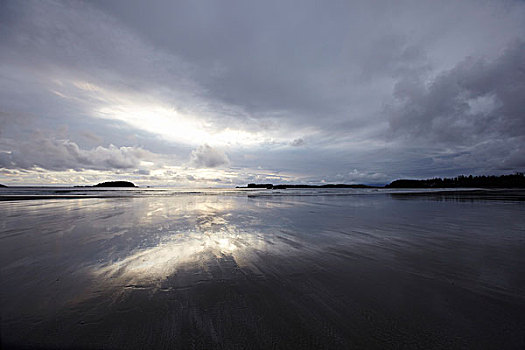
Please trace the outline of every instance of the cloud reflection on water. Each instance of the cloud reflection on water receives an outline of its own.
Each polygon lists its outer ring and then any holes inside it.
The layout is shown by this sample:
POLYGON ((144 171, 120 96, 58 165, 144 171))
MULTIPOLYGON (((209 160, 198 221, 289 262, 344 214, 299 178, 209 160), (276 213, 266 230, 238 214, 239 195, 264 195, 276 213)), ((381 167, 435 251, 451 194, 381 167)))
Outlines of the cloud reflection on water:
POLYGON ((162 241, 159 245, 135 251, 125 258, 106 265, 95 267, 94 274, 100 277, 111 278, 116 278, 127 283, 150 282, 168 277, 176 272, 177 268, 185 264, 200 264, 211 257, 220 258, 226 256, 231 256, 239 266, 245 265, 244 261, 250 252, 256 250, 266 250, 269 244, 264 240, 261 234, 242 232, 234 228, 229 230, 211 231, 197 231, 182 233, 175 233, 169 238, 162 241))
POLYGON ((100 281, 121 284, 158 284, 175 274, 179 268, 187 268, 196 267, 206 270, 207 263, 226 258, 232 259, 238 267, 258 273, 258 269, 253 262, 260 253, 277 252, 286 248, 289 253, 290 248, 279 240, 282 232, 275 233, 270 230, 263 232, 256 227, 257 218, 245 212, 240 216, 238 204, 233 201, 213 202, 205 198, 201 203, 189 203, 174 210, 173 205, 166 201, 156 209, 146 208, 142 211, 134 212, 147 222, 163 222, 156 231, 150 230, 149 237, 159 238, 138 242, 120 257, 91 266, 89 272, 100 281), (231 214, 237 208, 236 215, 231 214))

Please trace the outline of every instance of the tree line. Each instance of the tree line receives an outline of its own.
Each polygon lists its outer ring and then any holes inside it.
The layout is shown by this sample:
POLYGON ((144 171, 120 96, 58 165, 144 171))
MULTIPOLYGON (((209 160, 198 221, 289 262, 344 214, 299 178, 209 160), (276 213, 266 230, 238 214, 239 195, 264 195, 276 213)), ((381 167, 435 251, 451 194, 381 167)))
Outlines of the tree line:
POLYGON ((515 173, 515 174, 496 176, 471 176, 473 175, 465 176, 463 175, 452 178, 436 178, 421 180, 414 180, 404 179, 396 180, 384 187, 390 188, 446 188, 469 187, 492 188, 525 188, 525 175, 522 173, 515 173))

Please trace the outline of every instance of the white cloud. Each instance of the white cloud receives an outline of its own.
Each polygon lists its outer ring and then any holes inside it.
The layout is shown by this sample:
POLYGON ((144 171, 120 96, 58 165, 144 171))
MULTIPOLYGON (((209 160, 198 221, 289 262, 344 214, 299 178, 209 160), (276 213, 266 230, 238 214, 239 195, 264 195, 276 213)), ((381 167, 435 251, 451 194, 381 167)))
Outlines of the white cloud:
POLYGON ((217 149, 206 144, 201 146, 200 146, 191 153, 191 165, 198 168, 214 168, 222 166, 226 166, 230 164, 230 161, 227 155, 221 150, 217 149))
POLYGON ((139 167, 141 160, 151 158, 153 154, 139 147, 117 147, 111 144, 107 147, 99 146, 95 148, 86 150, 79 147, 76 143, 69 140, 61 140, 48 137, 41 133, 34 133, 31 138, 24 140, 11 141, 9 145, 3 146, 10 148, 5 152, 0 153, 0 168, 13 169, 32 169, 37 168, 57 171, 90 169, 97 170, 133 169, 139 167))

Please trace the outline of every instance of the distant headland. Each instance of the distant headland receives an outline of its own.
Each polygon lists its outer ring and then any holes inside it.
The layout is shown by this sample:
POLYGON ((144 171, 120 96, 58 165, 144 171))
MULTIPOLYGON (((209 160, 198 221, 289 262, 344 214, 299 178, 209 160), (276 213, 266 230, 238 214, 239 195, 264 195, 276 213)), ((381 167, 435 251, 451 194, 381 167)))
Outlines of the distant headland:
POLYGON ((0 188, 3 187, 4 187, 4 188, 8 186, 1 184, 0 183, 0 188))
POLYGON ((525 188, 525 175, 522 173, 516 173, 516 174, 496 176, 460 176, 452 178, 437 178, 422 180, 410 180, 404 179, 396 180, 384 187, 389 188, 525 188))
POLYGON ((379 187, 360 184, 334 184, 316 185, 294 184, 281 184, 277 185, 269 184, 259 184, 251 183, 244 187, 238 186, 235 188, 254 188, 277 189, 300 188, 377 188, 379 187))
POLYGON ((522 173, 516 173, 516 174, 496 176, 460 176, 452 178, 435 178, 422 180, 402 179, 396 180, 384 186, 372 186, 361 184, 335 184, 315 185, 293 184, 261 184, 251 183, 246 186, 238 186, 235 188, 285 189, 292 188, 525 188, 525 175, 522 173))
POLYGON ((109 182, 105 182, 99 183, 91 187, 137 187, 136 185, 131 182, 127 181, 107 181, 109 182))

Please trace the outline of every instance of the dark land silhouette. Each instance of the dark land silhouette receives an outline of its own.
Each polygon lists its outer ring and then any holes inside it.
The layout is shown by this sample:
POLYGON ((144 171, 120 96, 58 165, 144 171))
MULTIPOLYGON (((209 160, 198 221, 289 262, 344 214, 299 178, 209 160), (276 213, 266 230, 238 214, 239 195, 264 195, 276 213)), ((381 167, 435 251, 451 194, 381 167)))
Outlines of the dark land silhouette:
MULTIPOLYGON (((495 176, 476 176, 470 175, 468 176, 462 175, 452 178, 435 178, 419 180, 415 179, 398 179, 384 186, 377 186, 361 184, 329 184, 319 185, 297 184, 292 184, 250 183, 246 186, 236 186, 236 188, 263 189, 286 189, 331 188, 525 188, 525 173, 516 173, 514 174, 495 176)), ((73 186, 76 187, 138 187, 134 183, 127 181, 107 181, 91 186, 73 186)), ((6 185, 0 184, 0 188, 6 188, 6 185)))
POLYGON ((371 186, 360 184, 355 185, 353 184, 336 184, 316 185, 294 184, 280 184, 276 185, 270 184, 261 184, 249 183, 246 187, 238 186, 235 188, 256 188, 277 189, 300 188, 376 188, 375 186, 371 186))
POLYGON ((422 180, 416 180, 404 179, 396 180, 384 187, 389 188, 470 188, 525 188, 525 175, 522 173, 516 173, 516 174, 496 176, 460 176, 452 178, 437 178, 422 180))
POLYGON ((103 182, 95 185, 92 187, 137 187, 136 185, 131 182, 125 181, 109 181, 107 182, 103 182))
POLYGON ((462 175, 454 178, 435 178, 422 180, 402 179, 396 180, 384 186, 374 186, 362 184, 336 184, 316 185, 294 184, 279 184, 275 185, 270 183, 261 184, 251 183, 246 186, 237 186, 237 188, 252 188, 273 189, 306 188, 525 188, 525 176, 522 172, 514 174, 497 176, 466 176, 462 175))

